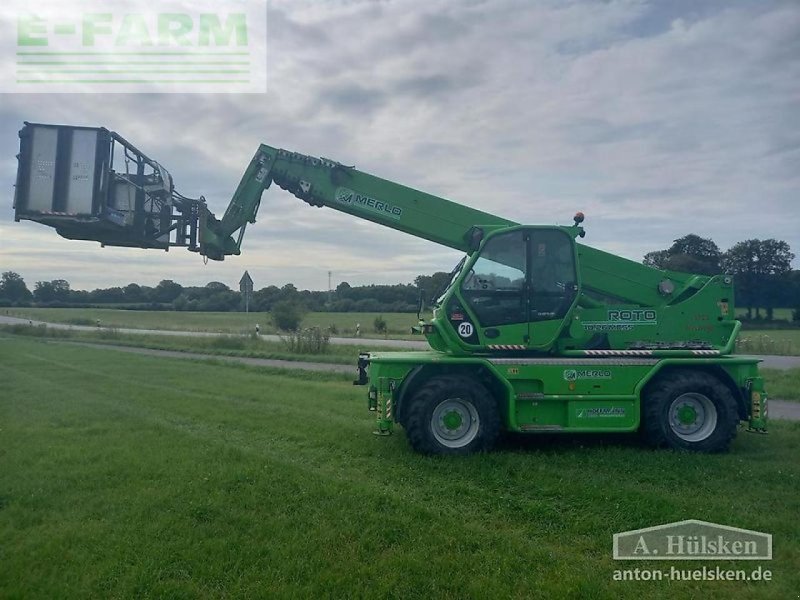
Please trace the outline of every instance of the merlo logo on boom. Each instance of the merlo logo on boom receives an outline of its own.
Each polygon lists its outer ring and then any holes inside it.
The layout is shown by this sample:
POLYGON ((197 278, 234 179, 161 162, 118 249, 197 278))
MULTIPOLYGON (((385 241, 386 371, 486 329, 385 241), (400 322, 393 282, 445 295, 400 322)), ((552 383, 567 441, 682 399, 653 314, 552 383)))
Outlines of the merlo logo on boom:
POLYGON ((369 211, 375 213, 397 220, 401 218, 403 210, 386 202, 369 197, 344 187, 340 187, 336 189, 335 198, 337 202, 344 204, 356 206, 369 211))

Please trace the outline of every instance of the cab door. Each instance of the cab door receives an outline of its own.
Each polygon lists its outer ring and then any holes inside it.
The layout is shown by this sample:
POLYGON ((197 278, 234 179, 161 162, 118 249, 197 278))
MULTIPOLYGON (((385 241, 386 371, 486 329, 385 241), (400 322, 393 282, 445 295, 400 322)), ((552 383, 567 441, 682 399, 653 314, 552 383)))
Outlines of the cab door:
POLYGON ((487 347, 494 350, 523 350, 527 348, 529 328, 529 289, 528 266, 530 256, 529 241, 529 230, 517 229, 497 234, 488 239, 483 246, 478 257, 462 277, 458 294, 454 295, 448 308, 448 317, 462 342, 471 345, 487 347), (461 306, 456 296, 460 296, 465 306, 461 306))
POLYGON ((576 266, 574 239, 561 228, 532 228, 529 232, 529 317, 528 346, 532 349, 549 349, 560 333, 568 316, 577 300, 580 283, 576 266))

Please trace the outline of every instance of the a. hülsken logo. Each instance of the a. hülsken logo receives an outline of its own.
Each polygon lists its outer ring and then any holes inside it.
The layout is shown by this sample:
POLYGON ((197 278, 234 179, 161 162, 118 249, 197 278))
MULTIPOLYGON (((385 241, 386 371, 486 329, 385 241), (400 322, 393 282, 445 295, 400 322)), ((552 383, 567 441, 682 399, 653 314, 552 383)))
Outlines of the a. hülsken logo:
POLYGON ((615 560, 772 560, 772 535, 756 531, 721 525, 699 520, 687 520, 678 522, 613 534, 613 556, 615 560))

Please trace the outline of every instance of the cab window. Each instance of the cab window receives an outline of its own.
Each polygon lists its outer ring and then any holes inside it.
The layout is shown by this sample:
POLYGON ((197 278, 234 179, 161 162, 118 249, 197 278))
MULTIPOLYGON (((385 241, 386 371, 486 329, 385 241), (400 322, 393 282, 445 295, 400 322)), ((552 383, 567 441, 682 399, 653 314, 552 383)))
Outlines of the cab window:
POLYGON ((537 321, 563 318, 574 300, 577 280, 572 242, 568 235, 561 230, 533 230, 531 239, 530 278, 530 291, 531 321, 537 321))
POLYGON ((519 230, 494 236, 484 246, 479 257, 462 280, 462 296, 474 312, 481 326, 488 327, 516 323, 528 322, 526 294, 527 270, 527 245, 524 231, 519 230))

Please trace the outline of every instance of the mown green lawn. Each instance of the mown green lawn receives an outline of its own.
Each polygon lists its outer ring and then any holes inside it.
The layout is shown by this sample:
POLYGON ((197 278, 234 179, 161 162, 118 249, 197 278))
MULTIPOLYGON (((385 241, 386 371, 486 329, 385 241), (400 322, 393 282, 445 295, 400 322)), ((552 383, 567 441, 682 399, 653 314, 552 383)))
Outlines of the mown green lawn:
MULTIPOLYGON (((103 327, 217 332, 222 333, 241 333, 254 331, 256 323, 260 326, 262 334, 275 332, 269 313, 148 311, 108 309, 104 308, 9 308, 3 309, 3 314, 48 322, 93 326, 99 321, 103 327)), ((303 326, 326 328, 334 326, 339 336, 351 337, 355 335, 356 324, 360 324, 360 332, 363 337, 383 337, 374 331, 375 317, 382 316, 393 337, 410 335, 410 328, 418 323, 415 313, 340 313, 316 312, 305 315, 303 326)))
MULTIPOLYGON (((402 597, 448 598, 611 597, 794 597, 800 586, 800 496, 800 423, 774 423, 769 436, 739 434, 730 454, 707 456, 648 450, 629 437, 513 437, 492 454, 460 458, 426 458, 411 453, 401 431, 387 439, 371 435, 372 417, 365 409, 364 388, 353 388, 348 378, 165 359, 6 337, 0 345, 0 597, 402 597), (611 580, 614 569, 623 567, 611 559, 613 533, 688 518, 697 518, 774 534, 774 560, 760 564, 722 561, 723 568, 770 568, 775 581, 746 584, 740 582, 620 583, 611 580)), ((624 567, 665 566, 638 562, 624 567)))

